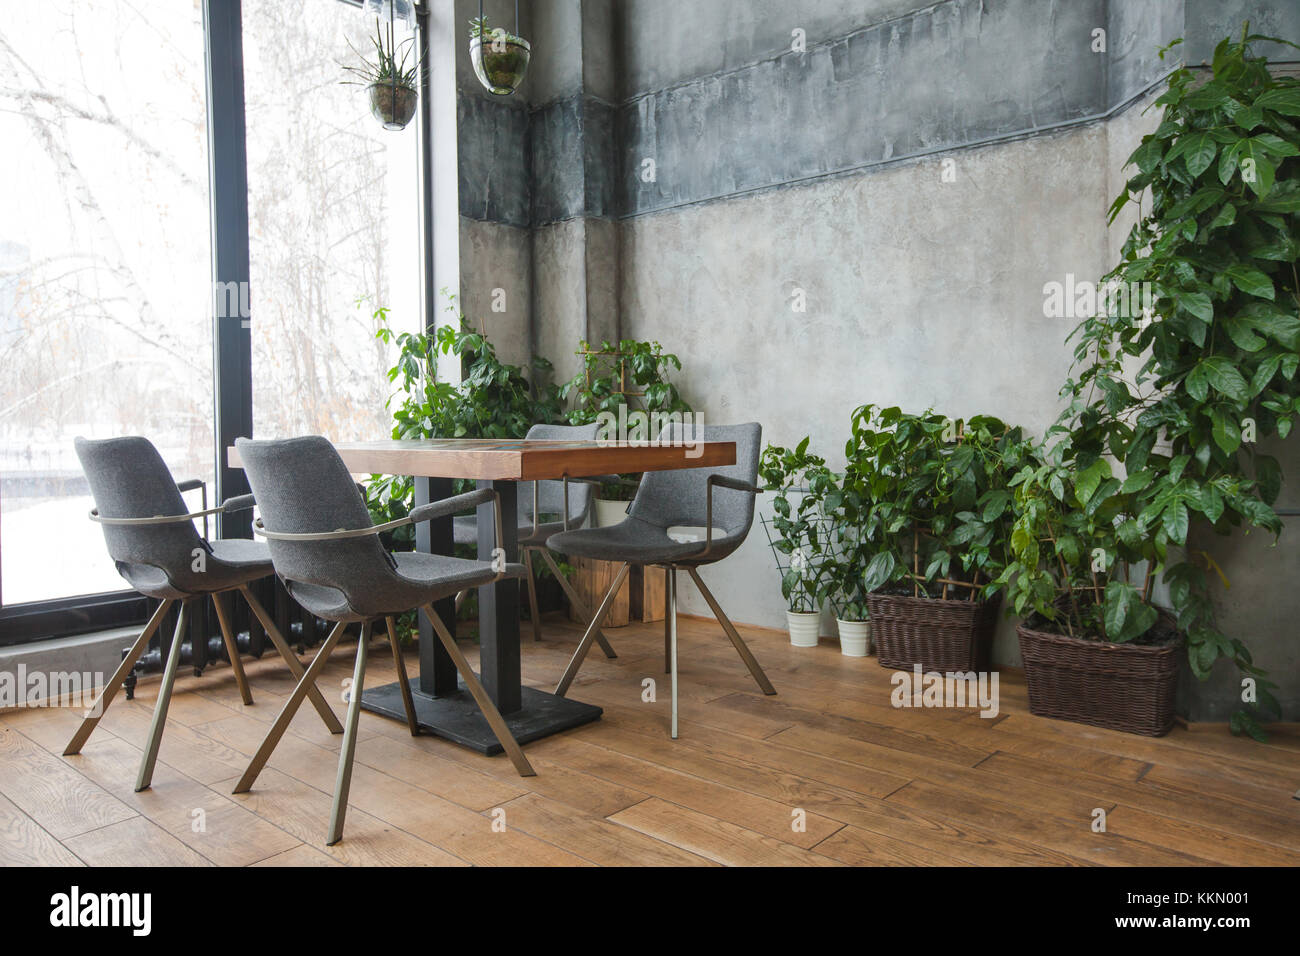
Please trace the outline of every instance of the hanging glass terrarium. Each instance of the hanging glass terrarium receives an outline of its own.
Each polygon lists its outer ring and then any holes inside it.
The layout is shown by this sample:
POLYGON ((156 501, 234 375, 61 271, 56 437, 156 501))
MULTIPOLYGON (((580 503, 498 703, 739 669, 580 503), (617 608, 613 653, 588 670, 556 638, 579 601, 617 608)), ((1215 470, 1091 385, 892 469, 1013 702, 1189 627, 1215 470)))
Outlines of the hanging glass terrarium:
POLYGON ((475 74, 484 88, 494 95, 508 96, 516 91, 523 80, 531 60, 531 47, 528 41, 518 35, 519 25, 518 1, 515 5, 515 32, 511 33, 500 27, 491 27, 488 23, 480 0, 478 18, 470 21, 470 54, 475 74))
POLYGON ((418 102, 419 56, 412 53, 415 41, 413 35, 398 42, 397 27, 399 23, 408 31, 414 31, 414 8, 411 0, 367 0, 362 9, 376 16, 375 36, 371 37, 374 56, 369 57, 352 48, 362 60, 362 65, 343 67, 359 79, 347 82, 366 86, 372 114, 389 130, 403 130, 414 116, 418 102))

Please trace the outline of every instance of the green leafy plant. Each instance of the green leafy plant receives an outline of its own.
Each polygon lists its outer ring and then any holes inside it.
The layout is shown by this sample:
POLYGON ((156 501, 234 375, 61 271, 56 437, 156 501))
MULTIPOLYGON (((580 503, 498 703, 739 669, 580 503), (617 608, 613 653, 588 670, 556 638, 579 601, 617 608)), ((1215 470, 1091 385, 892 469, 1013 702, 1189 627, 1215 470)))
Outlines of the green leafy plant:
POLYGON ((388 84, 414 91, 417 87, 420 64, 418 53, 412 56, 414 48, 413 39, 396 43, 392 24, 381 25, 377 18, 375 35, 370 38, 374 49, 373 59, 357 50, 349 41, 349 46, 361 61, 361 65, 344 65, 343 68, 358 79, 342 81, 346 84, 368 86, 376 84, 388 84))
MULTIPOLYGON (((443 290, 458 324, 439 326, 434 335, 421 332, 395 332, 388 323, 388 309, 378 309, 374 314, 378 339, 398 347, 397 363, 388 371, 388 380, 398 387, 386 405, 393 415, 393 439, 451 438, 523 438, 532 424, 557 422, 560 408, 556 389, 551 385, 534 390, 522 368, 502 362, 486 336, 472 328, 458 309, 455 297, 443 290), (437 380, 438 355, 456 357, 463 369, 460 385, 437 380)), ((414 484, 408 476, 374 476, 368 482, 367 504, 376 523, 406 516, 413 505, 414 484)), ((414 547, 413 529, 399 528, 392 543, 398 550, 414 547)), ((551 366, 545 359, 534 359, 534 372, 545 373, 551 366)))
POLYGON ((512 42, 516 43, 521 42, 522 38, 500 27, 492 27, 488 21, 488 16, 480 18, 476 17, 469 20, 470 28, 470 37, 471 41, 481 37, 486 44, 496 40, 508 43, 512 42))
MULTIPOLYGON (((1209 571, 1218 569, 1206 552, 1188 549, 1188 533, 1195 521, 1226 535, 1239 527, 1280 533, 1281 523, 1272 508, 1283 480, 1277 459, 1256 450, 1258 441, 1290 434, 1300 407, 1300 327, 1297 268, 1300 252, 1300 79, 1270 74, 1266 60, 1251 54, 1251 43, 1265 38, 1244 33, 1217 45, 1207 81, 1185 67, 1175 71, 1157 104, 1164 108, 1160 123, 1128 159, 1137 172, 1111 207, 1111 221, 1130 203, 1139 203, 1139 217, 1123 245, 1121 262, 1104 281, 1150 290, 1150 308, 1105 308, 1074 330, 1076 376, 1065 387, 1070 404, 1052 433, 1063 437, 1047 463, 1058 472, 1025 478, 1021 566, 1027 571, 1035 564, 1031 539, 1062 504, 1099 518, 1081 542, 1128 566, 1142 561, 1167 584, 1178 628, 1185 633, 1192 672, 1204 680, 1218 660, 1227 659, 1257 681, 1259 704, 1234 714, 1232 729, 1261 736, 1260 715, 1277 712, 1276 702, 1244 642, 1221 632, 1215 620, 1209 571), (1123 466, 1124 475, 1112 474, 1107 459, 1123 466), (1072 485, 1059 470, 1075 473, 1072 485)), ((1101 621, 1070 618, 1091 636, 1140 639, 1157 617, 1124 583, 1107 582, 1101 621)), ((1051 619, 1047 583, 1032 575, 1017 596, 1051 619)), ((1057 572, 1056 588, 1075 588, 1071 562, 1057 572)))
POLYGON ((623 340, 615 345, 607 341, 594 349, 584 339, 577 354, 582 357, 582 369, 559 389, 560 399, 573 402, 566 418, 573 424, 589 424, 597 421, 603 412, 618 416, 621 405, 631 411, 691 413, 691 406, 682 399, 677 387, 667 378, 672 370, 680 371, 682 364, 675 354, 664 352, 660 343, 623 340))
POLYGON ((833 535, 824 505, 827 496, 838 488, 835 476, 827 467, 824 459, 808 452, 809 438, 805 436, 793 450, 774 445, 765 447, 760 462, 760 474, 766 490, 774 492, 772 521, 764 523, 781 577, 782 594, 790 611, 816 614, 834 589, 837 564, 833 557, 833 535))
POLYGON ((966 596, 974 588, 987 599, 999 590, 997 582, 1010 558, 1011 492, 1009 484, 1029 447, 1021 431, 989 416, 977 416, 966 422, 929 412, 920 415, 865 404, 852 413, 852 435, 846 446, 847 465, 842 492, 830 502, 844 515, 840 523, 852 527, 852 542, 863 570, 862 588, 866 593, 886 588, 919 596, 948 598, 952 590, 966 596))
MULTIPOLYGON (((687 415, 693 412, 669 378, 670 372, 681 370, 681 362, 675 354, 664 352, 659 342, 645 342, 628 339, 615 344, 605 341, 596 349, 583 339, 577 353, 582 359, 582 367, 571 379, 560 386, 558 391, 559 401, 572 403, 566 417, 571 424, 590 424, 601 420, 602 415, 619 420, 632 417, 634 413, 687 415)), ((635 489, 631 482, 602 484, 600 496, 612 500, 630 500, 635 489)), ((648 430, 651 419, 647 416, 647 440, 654 437, 648 430)))

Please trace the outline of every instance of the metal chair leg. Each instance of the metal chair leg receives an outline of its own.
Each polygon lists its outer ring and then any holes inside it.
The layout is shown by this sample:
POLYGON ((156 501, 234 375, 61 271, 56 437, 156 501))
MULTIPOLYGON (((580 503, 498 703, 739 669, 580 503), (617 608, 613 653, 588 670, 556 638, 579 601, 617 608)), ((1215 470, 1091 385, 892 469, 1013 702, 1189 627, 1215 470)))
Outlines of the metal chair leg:
POLYGON ((184 600, 181 604, 176 627, 167 659, 146 745, 135 787, 137 793, 150 787, 159 749, 181 653, 182 639, 189 622, 190 610, 190 600, 184 600))
MULTIPOLYGON (((543 548, 539 552, 558 581, 579 617, 590 624, 593 617, 566 577, 562 573, 548 550, 543 548)), ((616 659, 617 655, 601 630, 597 627, 596 634, 596 640, 609 659, 616 659)))
POLYGON ((670 669, 671 703, 670 734, 672 739, 678 739, 678 652, 676 611, 677 613, 676 567, 671 565, 667 569, 666 590, 668 594, 669 609, 668 613, 670 644, 670 669))
POLYGON ((211 595, 215 609, 223 639, 241 697, 244 705, 253 705, 253 699, 240 656, 237 641, 225 608, 222 594, 215 593, 211 595))
POLYGON ((308 694, 346 628, 346 624, 341 622, 336 624, 311 663, 306 669, 293 692, 285 703, 263 742, 254 756, 245 772, 232 792, 237 794, 249 791, 304 699, 308 694))
POLYGON ((364 684, 370 634, 370 622, 364 622, 359 638, 352 684, 349 691, 349 701, 344 735, 340 752, 327 843, 332 847, 341 840, 347 808, 355 750, 361 700, 364 684))
POLYGON ((404 657, 396 630, 396 623, 394 617, 389 616, 385 620, 397 674, 399 687, 403 701, 409 730, 412 736, 417 736, 421 733, 416 714, 404 657))
POLYGON ((595 614, 591 616, 589 625, 555 690, 557 696, 563 697, 574 679, 592 644, 600 632, 599 626, 606 616, 618 590, 629 571, 629 564, 623 563, 621 567, 595 614))
POLYGON ((163 600, 148 621, 138 638, 85 714, 83 721, 62 754, 68 756, 79 754, 85 743, 91 735, 125 679, 131 674, 137 661, 147 647, 150 640, 175 601, 163 600))
POLYGON ((541 632, 539 608, 532 558, 532 548, 522 548, 527 577, 527 586, 533 634, 535 643, 541 641, 541 632))
POLYGON ((670 573, 665 567, 664 614, 664 673, 669 675, 672 671, 671 658, 672 634, 673 623, 675 616, 673 610, 673 596, 667 584, 667 578, 670 573))
POLYGON ((687 569, 694 582, 710 606, 720 624, 762 691, 766 695, 773 695, 777 693, 754 656, 729 619, 713 595, 705 585, 696 568, 688 567, 687 569))
POLYGON ((424 610, 441 642, 449 655, 496 737, 520 775, 527 777, 536 775, 494 703, 488 695, 432 605, 426 605, 424 610))
MULTIPOLYGON (((240 590, 249 606, 262 625, 273 645, 284 661, 294 677, 301 681, 306 670, 265 609, 245 584, 240 590)), ((311 702, 332 734, 339 734, 343 733, 343 728, 333 710, 315 685, 311 683, 306 690, 311 702)))

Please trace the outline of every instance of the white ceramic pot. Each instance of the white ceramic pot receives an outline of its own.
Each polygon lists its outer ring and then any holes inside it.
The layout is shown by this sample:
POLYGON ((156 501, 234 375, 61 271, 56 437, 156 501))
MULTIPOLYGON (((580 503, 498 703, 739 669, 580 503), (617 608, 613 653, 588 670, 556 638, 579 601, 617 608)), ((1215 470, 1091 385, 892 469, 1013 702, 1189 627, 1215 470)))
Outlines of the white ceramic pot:
POLYGON ((610 500, 596 498, 594 502, 595 510, 595 519, 597 527, 609 527, 619 524, 625 519, 630 502, 626 501, 610 500))
POLYGON ((787 610, 786 614, 791 645, 798 647, 814 647, 818 645, 820 614, 787 610))
POLYGON ((869 621, 848 621, 837 619, 841 649, 841 653, 845 656, 854 657, 866 657, 868 653, 870 629, 869 621))

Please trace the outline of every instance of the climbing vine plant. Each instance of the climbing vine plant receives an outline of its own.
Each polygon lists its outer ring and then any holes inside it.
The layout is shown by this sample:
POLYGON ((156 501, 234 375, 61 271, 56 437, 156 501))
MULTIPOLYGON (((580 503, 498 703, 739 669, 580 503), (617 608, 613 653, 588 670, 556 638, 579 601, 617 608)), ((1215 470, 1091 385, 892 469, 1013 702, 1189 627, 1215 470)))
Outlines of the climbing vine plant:
POLYGON ((1231 720, 1234 731, 1261 736, 1260 720, 1279 711, 1269 683, 1241 639, 1223 634, 1215 620, 1210 586, 1223 575, 1207 552, 1189 547, 1188 532, 1199 521, 1224 534, 1240 529, 1280 534, 1281 523, 1273 508, 1283 480, 1278 460, 1260 450, 1260 441, 1290 435, 1300 408, 1300 158, 1300 79, 1271 75, 1266 60, 1253 54, 1251 44, 1270 39, 1243 31, 1240 40, 1226 39, 1215 49, 1210 75, 1179 67, 1159 100, 1161 122, 1128 159, 1135 173, 1111 208, 1111 222, 1130 203, 1139 203, 1139 215, 1123 246, 1121 260, 1104 282, 1133 292, 1126 308, 1104 309, 1074 330, 1075 375, 1064 388, 1070 405, 1048 438, 1056 441, 1044 464, 1019 476, 1018 563, 1009 575, 1015 607, 1095 631, 1112 640, 1141 640, 1156 623, 1149 585, 1128 581, 1128 570, 1140 562, 1164 580, 1194 674, 1204 680, 1219 659, 1232 660, 1255 691, 1231 720), (1063 609, 1061 595, 1090 589, 1097 614, 1063 609))

